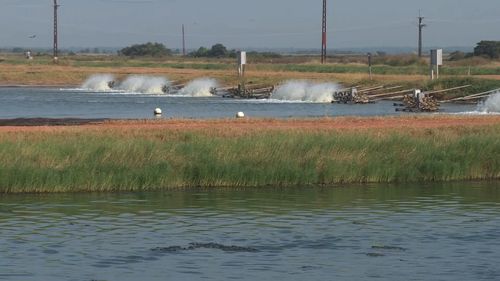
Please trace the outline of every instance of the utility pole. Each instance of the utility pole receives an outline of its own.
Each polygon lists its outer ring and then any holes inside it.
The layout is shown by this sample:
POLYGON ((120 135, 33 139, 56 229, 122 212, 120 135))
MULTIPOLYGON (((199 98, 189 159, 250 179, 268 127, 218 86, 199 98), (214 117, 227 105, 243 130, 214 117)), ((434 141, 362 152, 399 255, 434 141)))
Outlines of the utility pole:
POLYGON ((185 28, 183 23, 182 26, 182 38, 183 52, 183 56, 186 56, 186 51, 185 36, 185 28))
POLYGON ((368 59, 369 73, 369 77, 371 81, 372 79, 372 54, 370 53, 367 54, 368 59))
POLYGON ((327 47, 327 4, 326 0, 323 0, 323 7, 322 26, 322 47, 321 58, 321 62, 323 65, 326 61, 327 47))
POLYGON ((426 24, 423 23, 424 17, 421 16, 420 11, 419 12, 419 18, 418 16, 419 24, 418 22, 419 34, 418 51, 418 56, 421 57, 422 57, 422 32, 424 27, 426 27, 426 24))
POLYGON ((57 62, 58 58, 58 16, 57 11, 59 6, 57 2, 57 0, 54 0, 54 37, 53 52, 53 56, 54 62, 57 62))

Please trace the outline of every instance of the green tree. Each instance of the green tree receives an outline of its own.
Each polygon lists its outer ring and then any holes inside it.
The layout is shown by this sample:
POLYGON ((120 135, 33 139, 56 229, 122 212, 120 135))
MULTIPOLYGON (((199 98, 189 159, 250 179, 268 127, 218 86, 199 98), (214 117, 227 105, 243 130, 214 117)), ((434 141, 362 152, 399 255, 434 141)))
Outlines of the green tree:
POLYGON ((222 44, 219 43, 212 46, 210 51, 209 52, 209 56, 212 57, 225 57, 228 55, 228 51, 226 47, 222 44))
POLYGON ((210 50, 204 47, 200 47, 197 51, 192 52, 190 55, 194 57, 207 57, 209 56, 209 52, 210 50))
POLYGON ((209 49, 205 47, 201 47, 197 50, 193 52, 192 51, 189 55, 193 57, 202 57, 219 58, 228 57, 232 58, 236 58, 237 54, 236 50, 229 50, 222 44, 219 43, 214 45, 209 49))
POLYGON ((171 50, 167 48, 162 43, 155 43, 149 42, 145 44, 138 44, 127 47, 120 50, 119 53, 126 56, 143 56, 160 57, 169 56, 172 54, 171 50))
POLYGON ((477 44, 477 45, 474 50, 474 55, 477 56, 485 56, 491 58, 500 58, 500 41, 482 41, 477 44))

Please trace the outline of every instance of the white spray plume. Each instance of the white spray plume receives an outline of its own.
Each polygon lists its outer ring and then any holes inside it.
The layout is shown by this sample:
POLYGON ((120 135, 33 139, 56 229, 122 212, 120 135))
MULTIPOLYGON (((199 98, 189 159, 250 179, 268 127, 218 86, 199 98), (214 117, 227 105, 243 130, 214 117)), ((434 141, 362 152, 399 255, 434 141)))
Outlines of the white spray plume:
POLYGON ((163 94, 163 87, 170 85, 170 81, 163 77, 144 76, 138 75, 136 76, 130 76, 121 83, 118 87, 118 89, 123 91, 136 93, 155 94, 163 94))
POLYGON ((109 74, 98 74, 90 76, 84 83, 83 83, 81 87, 86 90, 99 91, 103 92, 104 91, 110 91, 111 89, 109 85, 111 81, 112 82, 116 80, 115 79, 113 75, 109 74))
POLYGON ((217 88, 218 84, 216 80, 215 79, 207 78, 202 78, 191 81, 185 87, 181 89, 178 93, 180 95, 196 97, 203 97, 212 96, 211 89, 213 88, 217 88))
POLYGON ((272 99, 287 101, 300 101, 307 102, 324 103, 328 103, 332 101, 334 92, 341 88, 340 85, 333 83, 313 83, 306 81, 290 81, 280 86, 274 91, 272 95, 272 99))
POLYGON ((487 100, 483 103, 479 105, 479 111, 483 112, 484 113, 500 113, 500 91, 499 91, 494 94, 490 95, 487 100))

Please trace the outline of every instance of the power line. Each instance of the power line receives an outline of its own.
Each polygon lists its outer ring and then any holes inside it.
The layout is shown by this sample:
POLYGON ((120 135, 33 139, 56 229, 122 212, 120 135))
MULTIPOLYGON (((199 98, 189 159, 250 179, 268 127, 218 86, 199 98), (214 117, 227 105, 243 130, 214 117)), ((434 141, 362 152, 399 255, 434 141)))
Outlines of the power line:
POLYGON ((427 18, 428 23, 429 22, 441 23, 458 24, 484 24, 490 24, 499 23, 500 19, 483 19, 479 20, 463 19, 432 19, 427 18))

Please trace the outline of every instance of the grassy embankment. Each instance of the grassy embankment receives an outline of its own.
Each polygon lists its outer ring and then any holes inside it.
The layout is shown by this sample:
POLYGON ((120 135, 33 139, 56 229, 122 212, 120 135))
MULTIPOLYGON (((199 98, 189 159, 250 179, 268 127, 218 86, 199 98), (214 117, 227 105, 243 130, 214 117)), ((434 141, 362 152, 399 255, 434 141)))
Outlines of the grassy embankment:
MULTIPOLYGON (((131 127, 98 125, 94 126, 5 130, 0 135, 0 193, 44 192, 131 191, 192 187, 207 187, 224 186, 228 187, 330 185, 340 183, 380 183, 500 179, 500 126, 497 119, 490 125, 443 127, 388 128, 328 129, 308 125, 303 128, 286 128, 295 121, 259 121, 246 127, 235 128, 236 121, 227 121, 226 125, 210 125, 210 121, 186 121, 183 126, 193 126, 189 129, 174 126, 170 128, 155 127, 154 123, 138 123, 131 127), (263 129, 268 122, 283 122, 270 129, 263 129), (199 127, 191 122, 209 125, 199 127)), ((323 120, 322 123, 335 122, 355 126, 360 119, 350 119, 336 121, 323 120)), ((428 122, 439 124, 440 119, 433 119, 428 122)), ((408 122, 420 122, 418 118, 408 122)), ((396 120, 386 119, 390 123, 396 120)))
MULTIPOLYGON (((330 58, 328 64, 322 66, 315 57, 299 56, 284 56, 280 58, 263 59, 259 58, 251 58, 247 70, 247 82, 257 84, 278 84, 291 79, 303 79, 319 81, 339 82, 348 85, 370 86, 379 85, 399 85, 405 88, 420 88, 426 90, 439 90, 446 87, 471 84, 472 87, 444 95, 444 99, 472 94, 500 88, 500 62, 477 58, 454 62, 447 62, 441 70, 442 79, 435 82, 429 82, 427 61, 411 56, 395 56, 379 57, 374 60, 373 80, 368 79, 365 56, 343 56, 330 58)), ((0 65, 0 84, 43 85, 79 85, 90 75, 98 73, 112 73, 122 80, 126 75, 140 74, 165 76, 176 81, 184 82, 201 77, 211 77, 216 79, 223 85, 235 86, 238 82, 235 72, 234 59, 212 59, 171 57, 159 59, 153 58, 139 58, 131 59, 115 56, 99 56, 95 55, 62 57, 58 65, 54 66, 49 56, 40 56, 29 62, 19 55, 3 55, 0 65)))

